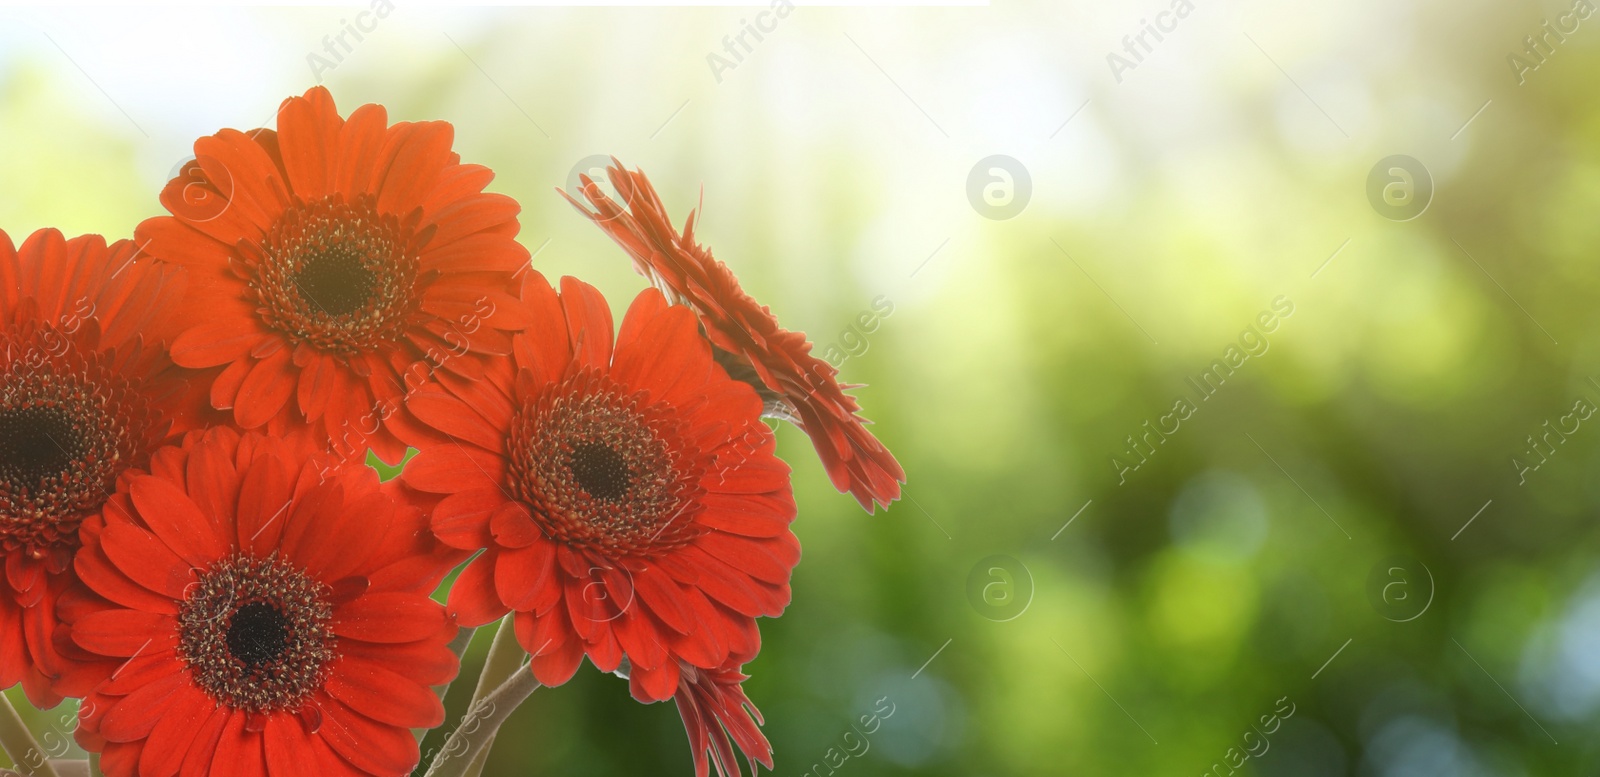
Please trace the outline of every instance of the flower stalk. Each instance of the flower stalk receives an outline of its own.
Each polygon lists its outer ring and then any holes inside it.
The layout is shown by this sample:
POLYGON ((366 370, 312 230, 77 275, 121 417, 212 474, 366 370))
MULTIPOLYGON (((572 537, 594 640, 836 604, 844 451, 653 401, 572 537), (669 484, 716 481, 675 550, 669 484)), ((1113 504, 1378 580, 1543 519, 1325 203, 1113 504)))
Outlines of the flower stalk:
MULTIPOLYGON (((478 710, 486 698, 522 668, 525 654, 515 640, 514 615, 507 615, 500 622, 480 673, 469 710, 478 710)), ((464 773, 464 777, 476 777, 481 774, 493 744, 495 732, 491 731, 485 740, 479 753, 472 759, 464 773)))
POLYGON ((18 713, 8 697, 0 693, 0 746, 22 773, 39 777, 60 777, 39 744, 18 713))
POLYGON ((485 751, 498 729, 516 708, 541 686, 531 671, 515 671, 504 683, 480 700, 476 699, 467 716, 446 741, 427 773, 427 777, 466 777, 485 751))

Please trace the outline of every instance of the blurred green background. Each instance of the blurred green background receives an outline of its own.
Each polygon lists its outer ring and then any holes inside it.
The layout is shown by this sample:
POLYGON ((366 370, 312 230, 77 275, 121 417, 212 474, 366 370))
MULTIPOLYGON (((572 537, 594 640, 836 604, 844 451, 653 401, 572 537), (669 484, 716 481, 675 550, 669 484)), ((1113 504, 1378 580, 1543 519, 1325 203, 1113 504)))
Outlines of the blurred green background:
MULTIPOLYGON (((333 59, 324 47, 366 9, 0 11, 0 226, 17 236, 46 225, 126 237, 197 135, 267 122, 280 99, 323 81, 344 110, 383 102, 393 119, 453 121, 460 155, 498 171, 494 188, 524 203, 522 239, 546 275, 581 275, 622 307, 643 284, 617 249, 554 194, 582 158, 611 153, 648 171, 678 220, 703 200, 702 238, 788 326, 847 353, 842 372, 909 475, 906 500, 873 517, 831 489, 802 434, 780 430, 781 451, 794 467, 804 553, 788 614, 768 623, 747 691, 766 715, 780 775, 1060 775, 1600 775, 1600 486, 1600 431, 1573 408, 1600 405, 1596 248, 1600 235, 1600 16, 1578 19, 1570 2, 1374 2, 1285 6, 1262 1, 1037 2, 974 8, 798 8, 781 20, 751 8, 455 10, 400 6, 333 59), (1393 153, 1415 158, 1432 177, 1432 202, 1415 220, 1391 221, 1367 197, 1370 170, 1393 153), (1011 219, 987 219, 967 196, 973 166, 995 153, 1015 159, 1032 180, 1026 207, 1011 219), (758 19, 769 28, 728 68, 707 60, 758 19), (851 728, 883 701, 895 711, 864 741, 851 728), (1516 73, 1530 35, 1544 35, 1544 64, 1516 73), (1210 394, 1195 387, 1216 360, 1237 368, 1210 394), (867 331, 854 322, 881 297, 894 307, 867 331)), ((676 710, 633 703, 623 681, 589 670, 564 687, 539 691, 502 733, 486 775, 691 773, 676 710)), ((66 707, 40 716, 42 730, 71 720, 66 707)), ((471 686, 461 682, 449 698, 455 720, 471 686)), ((473 674, 489 639, 482 633, 466 661, 473 674)))

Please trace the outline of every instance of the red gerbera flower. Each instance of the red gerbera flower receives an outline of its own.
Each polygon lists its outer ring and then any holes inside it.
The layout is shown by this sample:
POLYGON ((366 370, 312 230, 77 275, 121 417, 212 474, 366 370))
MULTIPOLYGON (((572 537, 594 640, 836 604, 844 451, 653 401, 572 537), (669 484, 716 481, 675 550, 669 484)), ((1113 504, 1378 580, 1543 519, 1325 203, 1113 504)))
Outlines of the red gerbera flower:
POLYGON ((730 739, 746 755, 752 775, 758 774, 757 763, 774 769, 771 746, 758 727, 764 720, 740 684, 749 678, 740 671, 742 661, 734 659, 721 668, 705 669, 683 665, 680 672, 680 684, 674 698, 683 721, 693 754, 697 777, 708 777, 708 763, 715 764, 718 774, 723 777, 743 775, 730 739))
POLYGON ((695 211, 691 211, 681 235, 676 231, 659 197, 642 171, 628 171, 615 159, 607 171, 612 184, 629 207, 625 209, 603 193, 588 176, 581 176, 583 195, 595 208, 591 211, 565 192, 560 193, 610 235, 633 258, 636 269, 673 300, 695 310, 720 362, 735 376, 754 385, 767 403, 768 414, 793 421, 809 435, 836 489, 850 492, 868 512, 899 498, 906 474, 893 456, 867 429, 856 401, 844 391, 855 386, 839 384, 835 367, 811 354, 812 346, 804 334, 783 329, 769 309, 744 293, 732 272, 694 239, 695 211))
POLYGON ((4 554, 5 581, 0 584, 0 689, 22 682, 31 701, 40 706, 54 706, 62 698, 49 687, 61 670, 61 658, 54 649, 55 602, 69 581, 81 521, 103 504, 123 470, 143 464, 178 422, 179 430, 195 423, 193 408, 185 408, 182 377, 152 340, 163 333, 162 314, 181 291, 176 270, 137 256, 132 242, 111 244, 94 235, 67 240, 56 230, 42 230, 29 237, 18 251, 4 232, 0 232, 0 553, 4 554))
POLYGON ((450 592, 450 604, 464 625, 484 624, 513 610, 517 638, 532 656, 532 672, 547 686, 568 680, 586 654, 602 671, 614 671, 626 653, 636 694, 655 701, 672 698, 680 689, 680 663, 716 669, 732 656, 754 656, 760 644, 754 617, 779 615, 790 599, 789 579, 800 549, 788 526, 796 513, 786 466, 774 456, 774 436, 760 419, 761 401, 750 386, 731 379, 714 361, 691 312, 649 289, 634 300, 614 341, 610 311, 597 290, 571 278, 563 279, 560 296, 539 274, 530 272, 522 293, 533 322, 516 340, 514 361, 479 383, 451 379, 414 393, 408 405, 419 421, 448 437, 423 449, 402 475, 408 486, 442 497, 432 512, 432 529, 447 545, 485 552, 465 568, 450 592))
POLYGON ((191 268, 193 292, 180 311, 185 328, 172 345, 173 359, 186 367, 222 367, 210 387, 211 403, 231 411, 238 426, 277 433, 309 426, 347 455, 371 447, 390 462, 404 453, 391 430, 404 422, 400 399, 406 389, 439 370, 476 379, 487 357, 510 352, 510 331, 521 328, 508 293, 530 256, 516 241, 518 205, 510 197, 482 192, 494 175, 485 167, 461 164, 452 149, 453 127, 444 121, 388 125, 384 107, 366 104, 343 120, 326 90, 318 87, 282 103, 277 130, 223 131, 195 142, 196 157, 162 192, 161 201, 173 215, 149 219, 137 229, 138 240, 154 257, 191 268))
POLYGON ((324 467, 325 459, 259 435, 218 429, 190 434, 181 447, 165 447, 154 456, 149 474, 128 473, 101 513, 84 523, 76 567, 86 587, 63 599, 60 610, 70 636, 82 648, 111 660, 83 704, 78 739, 87 749, 103 753, 102 768, 109 777, 137 774, 404 775, 418 763, 420 750, 409 729, 438 726, 445 712, 430 687, 451 680, 459 667, 447 645, 458 629, 429 594, 459 555, 442 550, 428 535, 422 511, 397 500, 371 469, 358 465, 324 467))

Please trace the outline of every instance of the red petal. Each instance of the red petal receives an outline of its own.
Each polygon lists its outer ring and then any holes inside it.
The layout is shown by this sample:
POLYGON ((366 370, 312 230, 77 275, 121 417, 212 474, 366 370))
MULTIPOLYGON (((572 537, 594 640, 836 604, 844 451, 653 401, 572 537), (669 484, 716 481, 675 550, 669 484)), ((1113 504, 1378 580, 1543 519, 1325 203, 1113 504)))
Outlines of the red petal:
POLYGON ((346 657, 325 685, 328 693, 362 714, 379 722, 406 728, 432 729, 444 722, 444 708, 438 697, 429 689, 376 663, 346 657))
POLYGON ((438 445, 420 453, 407 466, 403 476, 406 483, 414 488, 432 493, 445 494, 485 487, 499 488, 505 469, 504 460, 494 454, 472 447, 453 443, 438 445))
POLYGON ((450 546, 466 550, 475 550, 492 546, 494 539, 490 531, 490 516, 508 500, 498 488, 477 488, 448 495, 434 507, 431 517, 431 529, 440 540, 450 546))
POLYGON ((237 360, 245 356, 262 340, 271 336, 252 318, 218 317, 183 332, 172 342, 171 353, 173 361, 185 367, 198 368, 216 366, 237 360))
POLYGON ((525 506, 518 502, 506 501, 497 509, 490 520, 491 533, 502 547, 511 548, 523 548, 532 544, 543 536, 525 506))
POLYGON ((338 135, 343 121, 338 115, 331 97, 325 89, 312 89, 305 97, 286 100, 277 115, 280 147, 292 190, 304 200, 314 200, 331 193, 330 185, 332 158, 337 152, 338 135))
POLYGON ((569 276, 561 278, 561 299, 567 320, 567 327, 572 339, 572 350, 582 364, 603 369, 608 368, 611 362, 614 328, 609 308, 604 298, 595 287, 569 276))
POLYGON ((264 777, 266 770, 265 756, 262 751, 262 734, 258 731, 250 731, 247 726, 252 713, 234 711, 230 718, 222 736, 219 740, 213 757, 211 774, 232 777, 264 777))
POLYGON ((334 614, 333 631, 337 635, 370 642, 385 643, 409 642, 427 638, 448 627, 449 623, 444 608, 422 595, 402 592, 379 592, 366 595, 337 608, 334 614))
POLYGON ((548 589, 556 587, 555 572, 555 548, 551 542, 535 542, 527 547, 500 552, 495 569, 495 586, 500 601, 513 610, 525 610, 531 608, 535 602, 549 593, 548 589))
POLYGON ((215 705, 201 692, 191 686, 180 689, 173 697, 167 709, 151 732, 140 755, 139 768, 141 774, 176 775, 181 767, 184 756, 199 733, 200 726, 215 705))
POLYGON ((234 417, 241 427, 249 429, 261 426, 280 412, 293 394, 297 386, 296 369, 292 363, 292 352, 288 349, 279 349, 277 352, 256 363, 242 384, 235 402, 234 417))
POLYGON ((657 566, 649 565, 633 576, 633 586, 645 605, 669 627, 681 634, 688 633, 694 621, 693 614, 684 603, 682 588, 657 566))
POLYGON ((368 775, 401 775, 409 773, 421 758, 417 741, 408 730, 378 723, 352 710, 336 699, 329 698, 324 708, 325 720, 319 735, 344 760, 368 775))
MULTIPOLYGON (((204 567, 229 553, 229 544, 214 531, 211 518, 204 514, 191 498, 167 481, 151 476, 141 476, 134 479, 130 487, 130 494, 142 520, 163 543, 187 563, 197 567, 204 567)), ((219 504, 226 496, 227 484, 212 483, 194 489, 205 494, 208 502, 219 504)), ((196 452, 191 458, 211 458, 212 451, 196 452)), ((201 466, 200 470, 203 474, 207 468, 201 466)))
POLYGON ((121 700, 114 708, 110 709, 100 723, 99 733, 109 741, 118 742, 129 742, 146 738, 167 711, 166 701, 181 688, 189 684, 189 678, 185 672, 177 672, 144 686, 121 700))
POLYGON ((144 652, 164 649, 175 643, 177 620, 173 615, 116 609, 98 612, 85 616, 72 626, 73 640, 86 649, 105 656, 126 657, 138 655, 144 652), (164 640, 160 635, 168 635, 164 640))
POLYGON ((184 600, 186 588, 196 580, 196 567, 186 563, 154 536, 130 524, 118 522, 106 527, 103 537, 102 552, 129 578, 150 590, 176 600, 184 600))
POLYGON ((481 626, 503 617, 510 609, 500 600, 495 587, 495 569, 499 551, 491 549, 467 565, 457 578, 449 593, 449 607, 461 625, 467 627, 481 626))

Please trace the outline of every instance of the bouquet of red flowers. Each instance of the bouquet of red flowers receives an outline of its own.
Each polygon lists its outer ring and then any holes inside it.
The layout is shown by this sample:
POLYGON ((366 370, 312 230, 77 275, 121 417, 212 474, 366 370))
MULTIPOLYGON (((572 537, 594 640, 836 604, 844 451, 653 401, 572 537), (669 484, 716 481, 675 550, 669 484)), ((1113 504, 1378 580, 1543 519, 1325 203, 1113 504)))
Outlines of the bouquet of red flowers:
MULTIPOLYGON (((485 191, 493 171, 460 161, 448 122, 389 123, 383 106, 366 105, 343 117, 322 87, 282 103, 276 129, 224 130, 194 143, 195 156, 160 193, 165 210, 118 243, 42 230, 16 245, 0 231, 0 526, 5 572, 0 605, 0 687, 19 683, 38 707, 81 698, 74 732, 95 773, 110 775, 406 775, 419 765, 421 734, 446 722, 441 700, 474 628, 500 622, 470 710, 428 766, 430 775, 477 775, 500 724, 537 686, 564 684, 585 660, 625 679, 639 702, 677 701, 698 773, 741 774, 735 746, 751 764, 774 765, 741 671, 761 647, 756 618, 781 615, 800 554, 790 477, 765 418, 791 422, 808 433, 835 486, 870 511, 899 497, 904 473, 803 334, 785 330, 695 238, 692 212, 680 233, 644 175, 617 164, 606 171, 620 203, 587 176, 572 203, 623 247, 650 285, 628 304, 619 325, 597 289, 569 276, 552 285, 517 241, 519 203, 485 191), (382 483, 366 456, 406 463, 401 476, 382 483)), ((58 770, 0 696, 0 748, 37 775, 58 770)))

